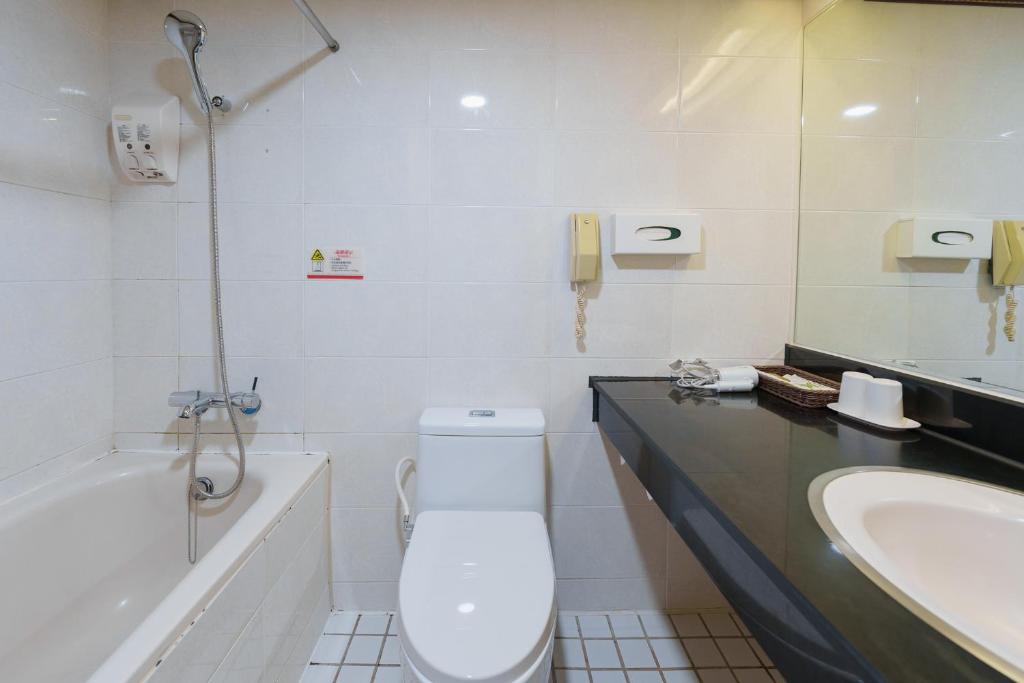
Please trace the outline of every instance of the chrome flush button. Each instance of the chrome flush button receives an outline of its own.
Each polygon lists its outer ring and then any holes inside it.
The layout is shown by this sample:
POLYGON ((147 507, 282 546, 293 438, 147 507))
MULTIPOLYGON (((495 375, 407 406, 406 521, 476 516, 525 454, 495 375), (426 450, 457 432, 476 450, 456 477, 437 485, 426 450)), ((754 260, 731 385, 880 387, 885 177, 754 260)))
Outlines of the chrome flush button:
POLYGON ((495 417, 495 410, 474 409, 469 411, 469 417, 495 417))

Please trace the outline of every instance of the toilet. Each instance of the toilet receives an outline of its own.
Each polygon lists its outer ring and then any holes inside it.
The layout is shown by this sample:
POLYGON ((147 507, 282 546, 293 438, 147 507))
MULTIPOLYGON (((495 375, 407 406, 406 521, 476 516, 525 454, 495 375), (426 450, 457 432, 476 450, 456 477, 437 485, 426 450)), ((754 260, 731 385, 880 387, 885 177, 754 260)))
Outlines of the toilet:
POLYGON ((556 614, 554 569, 545 518, 544 415, 537 409, 477 409, 429 408, 420 416, 414 527, 400 573, 398 604, 398 627, 405 681, 412 683, 546 683, 550 678, 556 614))

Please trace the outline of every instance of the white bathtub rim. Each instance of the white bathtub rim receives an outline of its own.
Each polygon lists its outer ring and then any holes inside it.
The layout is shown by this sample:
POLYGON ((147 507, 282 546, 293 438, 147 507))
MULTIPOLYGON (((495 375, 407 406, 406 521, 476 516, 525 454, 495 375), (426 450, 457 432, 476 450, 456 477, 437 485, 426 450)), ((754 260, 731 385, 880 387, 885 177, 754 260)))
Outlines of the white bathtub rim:
MULTIPOLYGON (((210 570, 189 572, 89 678, 88 683, 115 681, 135 681, 144 679, 226 585, 228 580, 235 575, 272 530, 308 490, 328 465, 328 455, 322 452, 285 453, 281 452, 250 453, 277 458, 303 456, 320 459, 302 478, 295 473, 290 496, 274 505, 273 515, 264 514, 271 503, 261 497, 241 516, 226 536, 216 543, 199 562, 222 567, 213 577, 210 570)), ((118 454, 181 456, 181 451, 119 450, 118 454)), ((217 455, 212 452, 202 455, 217 455)))

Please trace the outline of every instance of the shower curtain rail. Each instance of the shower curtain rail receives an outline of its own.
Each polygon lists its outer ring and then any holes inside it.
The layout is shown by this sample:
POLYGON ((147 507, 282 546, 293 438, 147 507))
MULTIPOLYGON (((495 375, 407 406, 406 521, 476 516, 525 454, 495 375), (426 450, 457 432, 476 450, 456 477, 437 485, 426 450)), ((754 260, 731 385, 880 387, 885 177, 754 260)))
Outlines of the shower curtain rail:
POLYGON ((296 6, 308 20, 324 40, 328 48, 333 52, 339 51, 339 44, 323 24, 315 13, 309 6, 305 0, 292 0, 296 6))

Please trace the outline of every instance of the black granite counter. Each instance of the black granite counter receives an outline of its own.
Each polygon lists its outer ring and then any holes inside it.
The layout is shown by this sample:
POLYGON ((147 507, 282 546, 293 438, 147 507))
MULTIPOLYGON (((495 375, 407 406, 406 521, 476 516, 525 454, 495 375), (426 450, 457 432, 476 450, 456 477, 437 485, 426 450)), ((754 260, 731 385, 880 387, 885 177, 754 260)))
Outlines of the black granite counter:
POLYGON ((593 378, 596 420, 789 681, 1002 681, 1006 678, 923 622, 879 588, 836 550, 815 520, 807 500, 807 487, 818 475, 839 468, 869 465, 901 466, 962 476, 1024 491, 1024 467, 975 448, 969 448, 923 429, 898 433, 878 431, 843 418, 827 410, 805 410, 762 392, 702 397, 677 389, 666 379, 624 381, 613 378, 593 378))

